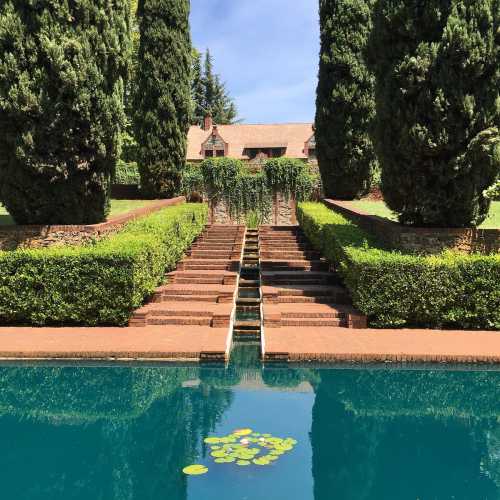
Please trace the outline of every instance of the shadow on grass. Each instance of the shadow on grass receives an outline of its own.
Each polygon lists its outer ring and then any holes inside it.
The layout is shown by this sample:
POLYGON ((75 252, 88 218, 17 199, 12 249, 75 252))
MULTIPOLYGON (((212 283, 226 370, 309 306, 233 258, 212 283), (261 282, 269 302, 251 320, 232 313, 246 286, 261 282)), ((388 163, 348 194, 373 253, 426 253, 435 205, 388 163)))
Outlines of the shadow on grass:
POLYGON ((14 221, 10 215, 0 213, 0 226, 14 225, 15 224, 14 221))

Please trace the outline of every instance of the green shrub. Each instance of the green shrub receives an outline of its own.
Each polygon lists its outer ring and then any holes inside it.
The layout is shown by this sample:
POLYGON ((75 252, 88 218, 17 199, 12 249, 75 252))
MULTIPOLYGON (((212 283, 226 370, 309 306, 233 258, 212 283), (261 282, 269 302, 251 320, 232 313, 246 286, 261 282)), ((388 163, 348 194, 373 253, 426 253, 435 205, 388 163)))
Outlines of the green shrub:
POLYGON ((382 170, 382 190, 387 204, 404 224, 420 226, 455 227, 478 226, 486 219, 491 201, 483 193, 497 179, 500 168, 500 110, 499 99, 500 77, 500 8, 498 0, 467 1, 459 0, 444 0, 425 2, 418 0, 380 0, 375 3, 372 31, 368 48, 370 65, 376 76, 376 98, 375 143, 382 170))
POLYGON ((145 196, 153 198, 169 198, 179 191, 182 168, 185 162, 191 105, 190 85, 191 73, 191 47, 189 23, 190 2, 186 0, 139 0, 137 13, 140 32, 140 40, 136 72, 134 108, 134 135, 138 144, 137 159, 140 166, 141 188, 145 196))
POLYGON ((339 199, 354 199, 368 193, 371 185, 371 178, 378 167, 373 145, 369 134, 375 114, 375 79, 373 73, 367 69, 364 54, 372 26, 372 13, 374 0, 320 0, 321 48, 319 78, 317 93, 316 132, 317 154, 326 196, 339 199))
POLYGON ((372 326, 385 327, 419 326, 426 327, 449 327, 483 329, 500 329, 500 255, 473 255, 445 252, 437 256, 421 256, 383 249, 375 239, 339 214, 318 203, 301 203, 298 208, 298 220, 306 235, 317 249, 336 266, 352 296, 354 305, 369 317, 372 326))
POLYGON ((200 204, 186 204, 165 209, 149 216, 130 223, 120 232, 94 244, 86 246, 0 252, 0 323, 44 325, 52 324, 105 325, 123 325, 127 323, 133 310, 140 306, 144 300, 164 278, 166 272, 171 271, 195 238, 202 230, 207 220, 207 206, 200 204))
POLYGON ((129 3, 122 1, 95 0, 65 1, 2 0, 0 4, 0 198, 18 224, 84 224, 102 222, 109 211, 110 182, 120 150, 120 134, 125 118, 123 110, 124 81, 129 68, 129 3))
POLYGON ((140 178, 139 171, 137 163, 133 162, 128 163, 120 159, 117 164, 114 180, 114 184, 125 185, 140 185, 140 178))

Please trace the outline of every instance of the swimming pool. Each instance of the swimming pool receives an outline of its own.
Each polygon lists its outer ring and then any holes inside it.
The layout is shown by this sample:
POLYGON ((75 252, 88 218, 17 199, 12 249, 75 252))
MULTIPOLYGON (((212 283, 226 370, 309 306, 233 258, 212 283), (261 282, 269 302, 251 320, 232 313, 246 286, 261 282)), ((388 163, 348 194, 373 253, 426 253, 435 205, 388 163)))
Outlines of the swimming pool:
POLYGON ((261 367, 250 364, 245 367, 151 366, 78 367, 48 366, 5 366, 0 368, 0 423, 2 499, 68 499, 273 500, 446 499, 487 500, 500 499, 500 371, 472 370, 357 368, 301 368, 261 367), (270 457, 274 449, 278 458, 257 465, 250 459, 216 463, 212 454, 226 456, 236 448, 238 455, 253 447, 258 457, 270 457), (209 469, 205 474, 193 476, 183 473, 184 468, 195 463, 209 469))

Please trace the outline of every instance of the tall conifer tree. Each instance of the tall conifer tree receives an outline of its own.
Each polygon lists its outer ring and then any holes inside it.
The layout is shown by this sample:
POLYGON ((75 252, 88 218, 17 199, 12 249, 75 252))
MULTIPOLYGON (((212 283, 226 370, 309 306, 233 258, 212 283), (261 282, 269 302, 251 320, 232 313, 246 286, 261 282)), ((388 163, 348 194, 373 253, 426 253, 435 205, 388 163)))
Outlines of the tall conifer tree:
POLYGON ((129 1, 87 0, 72 3, 65 0, 5 0, 0 3, 0 198, 16 221, 21 224, 66 224, 93 223, 103 221, 109 208, 110 179, 119 153, 119 134, 124 119, 123 106, 124 85, 129 57, 129 1))
POLYGON ((479 224, 486 218, 490 201, 484 194, 497 178, 500 167, 500 0, 431 0, 423 3, 419 0, 379 0, 375 11, 370 60, 377 77, 377 114, 376 139, 378 156, 382 165, 382 188, 386 202, 399 216, 402 223, 415 225, 460 227, 479 224))
POLYGON ((371 13, 374 0, 320 0, 321 48, 319 80, 317 91, 316 134, 318 161, 326 196, 340 199, 352 199, 360 196, 369 190, 372 176, 377 166, 374 150, 370 135, 370 130, 375 114, 374 75, 368 70, 365 60, 365 52, 372 24, 371 13))
POLYGON ((141 177, 141 188, 147 197, 171 197, 178 190, 181 170, 185 164, 187 143, 187 135, 191 110, 191 48, 189 24, 189 0, 139 0, 138 13, 140 32, 134 126, 136 139, 139 145, 139 165, 141 177))

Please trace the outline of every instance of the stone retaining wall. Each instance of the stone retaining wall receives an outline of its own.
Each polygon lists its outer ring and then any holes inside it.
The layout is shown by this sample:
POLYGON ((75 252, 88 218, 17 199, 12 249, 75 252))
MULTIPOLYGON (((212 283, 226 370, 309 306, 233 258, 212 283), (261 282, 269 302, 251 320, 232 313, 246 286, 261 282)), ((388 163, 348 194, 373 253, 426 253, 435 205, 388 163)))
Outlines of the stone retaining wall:
POLYGON ((467 253, 479 252, 484 253, 495 253, 500 252, 500 229, 452 228, 418 228, 408 227, 378 216, 370 215, 353 207, 350 202, 325 199, 324 204, 349 219, 363 229, 377 237, 383 244, 389 247, 418 253, 433 254, 439 253, 446 249, 452 249, 467 253))
POLYGON ((167 207, 180 204, 185 202, 184 196, 172 199, 159 201, 152 204, 115 217, 106 222, 92 225, 51 225, 47 226, 29 225, 22 225, 0 226, 0 250, 14 250, 20 248, 37 248, 61 245, 74 245, 87 243, 98 239, 117 231, 130 221, 150 214, 167 207))
MULTIPOLYGON (((292 198, 288 199, 280 193, 276 193, 273 198, 273 203, 271 213, 264 219, 263 223, 267 225, 274 225, 285 226, 297 224, 296 213, 296 201, 292 198)), ((215 224, 229 224, 233 225, 240 224, 245 222, 244 217, 236 218, 232 217, 227 204, 223 201, 209 201, 210 208, 209 213, 210 223, 215 224)))

